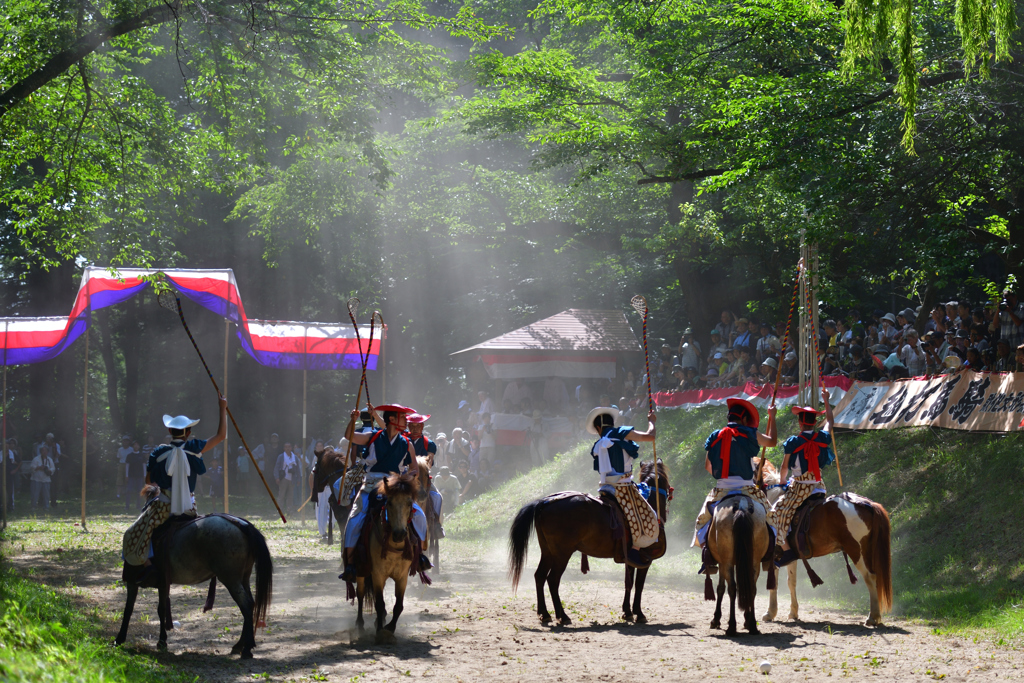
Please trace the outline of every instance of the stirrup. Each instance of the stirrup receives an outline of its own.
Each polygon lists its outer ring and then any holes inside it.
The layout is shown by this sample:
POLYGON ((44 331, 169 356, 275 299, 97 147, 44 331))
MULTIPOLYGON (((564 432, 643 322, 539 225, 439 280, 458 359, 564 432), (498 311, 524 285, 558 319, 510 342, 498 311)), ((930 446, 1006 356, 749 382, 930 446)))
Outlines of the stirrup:
POLYGON ((788 549, 776 555, 774 562, 777 567, 784 567, 799 559, 798 552, 792 549, 788 549))
POLYGON ((427 571, 433 568, 433 565, 428 557, 426 553, 421 553, 419 560, 419 571, 427 571))
POLYGON ((629 548, 626 554, 626 558, 628 563, 638 569, 646 569, 651 565, 652 560, 639 550, 633 548, 629 548))
POLYGON ((339 574, 338 578, 345 581, 349 583, 355 583, 357 580, 357 573, 356 569, 354 565, 346 565, 342 574, 339 574))

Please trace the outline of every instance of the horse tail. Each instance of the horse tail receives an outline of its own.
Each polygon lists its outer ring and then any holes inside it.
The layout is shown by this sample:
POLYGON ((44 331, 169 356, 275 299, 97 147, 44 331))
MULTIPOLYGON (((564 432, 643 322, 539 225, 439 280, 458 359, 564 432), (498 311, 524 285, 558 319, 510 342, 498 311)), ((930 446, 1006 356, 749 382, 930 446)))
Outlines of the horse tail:
POLYGON ((871 556, 869 566, 875 575, 876 585, 881 614, 887 613, 892 607, 891 544, 891 527, 889 515, 882 505, 872 501, 873 518, 872 531, 873 542, 870 550, 871 556))
POLYGON ((529 542, 534 525, 536 511, 543 500, 538 499, 523 506, 516 515, 509 532, 508 546, 509 550, 509 576, 514 590, 517 588, 526 559, 529 542))
POLYGON ((734 562, 739 608, 744 611, 753 609, 756 591, 754 547, 754 519, 748 510, 740 508, 734 512, 732 530, 734 549, 734 562))
POLYGON ((273 565, 271 555, 264 536, 255 526, 250 523, 242 528, 249 543, 251 551, 255 557, 256 581, 255 602, 253 610, 253 621, 255 627, 264 624, 272 598, 273 584, 273 565))

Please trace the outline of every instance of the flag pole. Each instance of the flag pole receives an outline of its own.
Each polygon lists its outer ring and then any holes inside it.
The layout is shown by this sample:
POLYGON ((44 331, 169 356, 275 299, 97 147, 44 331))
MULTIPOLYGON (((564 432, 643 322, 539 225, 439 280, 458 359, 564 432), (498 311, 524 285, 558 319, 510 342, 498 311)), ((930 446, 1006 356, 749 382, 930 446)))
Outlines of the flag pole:
POLYGON ((7 427, 6 422, 7 374, 7 343, 9 322, 5 320, 3 360, 3 373, 2 406, 0 413, 2 436, 0 443, 0 454, 2 461, 2 485, 3 492, 2 517, 2 528, 7 528, 8 488, 7 476, 8 462, 7 427))
MULTIPOLYGON (((89 338, 91 315, 91 308, 87 315, 85 334, 85 354, 83 388, 83 413, 81 491, 81 525, 84 532, 88 532, 86 524, 86 485, 87 463, 87 413, 89 366, 89 338)), ((88 298, 88 283, 87 285, 87 300, 88 298)))
MULTIPOLYGON (((229 513, 229 456, 230 452, 229 447, 229 433, 226 429, 223 445, 223 481, 224 513, 229 513)), ((228 318, 225 318, 224 361, 223 395, 226 399, 228 395, 228 377, 230 322, 228 318)))

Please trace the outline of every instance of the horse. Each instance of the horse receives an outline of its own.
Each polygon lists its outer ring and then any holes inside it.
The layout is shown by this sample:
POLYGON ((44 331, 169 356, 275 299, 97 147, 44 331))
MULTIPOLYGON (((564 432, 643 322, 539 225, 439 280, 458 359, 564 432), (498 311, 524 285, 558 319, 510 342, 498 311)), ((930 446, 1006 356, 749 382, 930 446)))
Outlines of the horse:
MULTIPOLYGON (((324 489, 333 485, 334 481, 344 473, 347 454, 328 446, 322 451, 314 451, 316 461, 311 472, 311 490, 310 499, 315 501, 324 489)), ((328 502, 332 513, 328 519, 328 545, 333 545, 334 520, 338 522, 340 532, 343 536, 349 510, 348 506, 340 506, 334 497, 333 490, 328 502)))
POLYGON ((370 526, 369 535, 368 561, 370 568, 370 581, 363 577, 357 578, 356 595, 358 601, 356 626, 362 630, 364 624, 363 615, 364 598, 373 597, 376 613, 375 627, 378 634, 384 630, 394 633, 404 606, 404 597, 411 566, 417 558, 411 546, 408 529, 412 513, 412 505, 419 492, 419 480, 410 473, 402 474, 392 474, 378 484, 377 493, 387 498, 382 508, 368 511, 365 523, 370 526), (394 582, 396 600, 389 624, 384 624, 386 613, 384 590, 388 578, 394 582), (391 520, 398 520, 398 524, 392 526, 391 520))
MULTIPOLYGON (((891 526, 888 512, 881 504, 860 496, 851 496, 852 501, 845 498, 833 497, 810 512, 808 539, 813 558, 840 552, 844 553, 844 558, 852 559, 867 586, 870 597, 870 612, 864 626, 882 626, 882 616, 892 608, 891 548, 891 526)), ((788 584, 791 600, 790 620, 797 621, 799 609, 796 590, 797 565, 795 561, 787 565, 788 584)), ((773 621, 777 614, 777 590, 770 590, 769 608, 762 618, 766 621, 773 621)), ((779 487, 769 489, 768 496, 774 505, 783 490, 779 487)), ((821 579, 815 574, 811 574, 812 586, 820 585, 821 579)), ((847 569, 852 584, 857 582, 847 560, 847 569)), ((789 543, 792 548, 795 540, 791 531, 789 543)))
MULTIPOLYGON (((580 492, 566 492, 535 500, 522 507, 516 515, 509 534, 510 577, 514 590, 518 585, 526 559, 531 530, 535 528, 542 555, 535 573, 537 597, 537 611, 542 623, 550 623, 552 618, 546 607, 544 585, 547 581, 556 616, 561 624, 568 624, 572 621, 564 611, 558 592, 560 581, 572 555, 577 551, 583 554, 581 569, 586 574, 588 570, 587 556, 614 558, 618 540, 614 539, 599 500, 580 492)), ((648 569, 635 569, 627 564, 625 576, 625 594, 623 604, 623 620, 647 623, 641 608, 642 593, 648 569), (630 596, 634 586, 635 573, 635 595, 631 608, 630 596)), ((639 477, 641 482, 658 491, 656 502, 659 518, 664 522, 667 518, 667 504, 672 495, 666 467, 659 460, 656 472, 653 463, 643 463, 639 477)), ((663 556, 666 547, 664 526, 661 525, 658 543, 649 549, 654 559, 663 556)))
MULTIPOLYGON (((735 613, 737 600, 744 615, 744 626, 750 634, 759 634, 754 613, 754 603, 761 560, 767 552, 770 541, 767 523, 767 512, 762 505, 745 495, 733 495, 723 499, 716 505, 707 536, 707 549, 719 564, 719 577, 716 608, 710 627, 715 630, 721 627, 722 603, 727 586, 730 600, 730 613, 726 635, 734 636, 738 633, 735 613)), ((707 576, 705 599, 714 599, 710 589, 711 579, 707 576)))
MULTIPOLYGON (((265 538, 251 523, 243 519, 219 514, 200 516, 171 533, 163 545, 158 571, 151 572, 142 584, 129 583, 121 626, 115 640, 116 645, 123 645, 140 586, 158 588, 158 614, 160 621, 159 650, 167 649, 167 630, 173 629, 169 595, 170 585, 192 585, 211 581, 204 612, 212 608, 217 580, 226 587, 242 613, 243 627, 241 635, 231 650, 231 654, 240 654, 242 659, 250 659, 255 646, 254 625, 263 625, 272 597, 273 564, 265 538), (250 576, 254 566, 256 570, 256 592, 255 599, 250 589, 250 576)), ((159 494, 159 488, 150 483, 142 492, 151 499, 159 494)))

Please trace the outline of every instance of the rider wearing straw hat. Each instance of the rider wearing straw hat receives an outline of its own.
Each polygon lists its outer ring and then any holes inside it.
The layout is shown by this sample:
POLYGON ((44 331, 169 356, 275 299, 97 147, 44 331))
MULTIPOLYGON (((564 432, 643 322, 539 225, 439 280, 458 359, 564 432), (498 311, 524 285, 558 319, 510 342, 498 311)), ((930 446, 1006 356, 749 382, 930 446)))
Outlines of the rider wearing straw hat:
POLYGON ((775 527, 771 506, 764 492, 754 484, 755 459, 761 447, 774 447, 777 442, 775 419, 776 408, 772 405, 768 410, 769 417, 767 434, 758 432, 759 414, 756 407, 747 400, 727 398, 728 412, 728 423, 725 428, 712 432, 705 444, 706 455, 705 469, 717 479, 717 484, 708 495, 696 520, 694 540, 691 546, 699 544, 704 550, 704 565, 698 573, 714 574, 717 568, 705 547, 707 530, 713 515, 714 506, 726 496, 738 494, 745 495, 760 503, 765 509, 769 526, 775 527))
POLYGON ((614 426, 620 413, 617 409, 609 407, 597 407, 590 411, 586 420, 586 428, 589 433, 600 437, 592 447, 593 467, 600 475, 599 491, 615 496, 622 507, 631 531, 632 547, 626 551, 629 563, 642 568, 649 566, 650 560, 643 557, 639 550, 657 542, 659 533, 657 515, 645 500, 628 489, 635 487, 632 477, 633 464, 639 452, 638 442, 654 442, 656 415, 653 410, 648 413, 649 425, 647 431, 637 431, 631 426, 614 426))
POLYGON ((788 481, 788 485, 774 507, 775 518, 778 526, 781 555, 777 565, 783 566, 798 558, 793 550, 789 549, 786 541, 795 512, 808 497, 817 492, 825 493, 825 486, 821 478, 821 468, 835 462, 835 455, 831 448, 831 430, 833 422, 832 408, 829 402, 827 390, 823 387, 822 392, 826 418, 822 429, 816 429, 817 418, 822 412, 809 407, 794 406, 790 409, 798 418, 802 431, 786 440, 783 445, 785 456, 780 472, 781 481, 788 481))
POLYGON ((149 570, 151 553, 150 540, 155 529, 168 520, 171 515, 197 515, 194 496, 197 477, 207 471, 201 455, 218 445, 226 437, 226 420, 227 400, 222 395, 219 399, 219 425, 217 433, 207 440, 191 438, 191 428, 200 421, 181 415, 174 417, 165 414, 162 419, 171 436, 171 443, 155 447, 150 455, 147 469, 146 482, 158 485, 161 493, 147 505, 137 520, 128 529, 123 536, 122 555, 125 561, 123 577, 126 582, 142 582, 149 570))
MULTIPOLYGON (((386 429, 380 429, 370 432, 357 432, 352 434, 352 443, 358 446, 368 446, 365 461, 367 468, 362 485, 353 503, 345 532, 344 573, 338 577, 348 582, 355 582, 357 574, 354 564, 353 551, 359 539, 366 516, 371 490, 391 473, 411 472, 416 475, 418 470, 414 446, 403 434, 408 425, 407 418, 416 412, 412 409, 398 404, 376 406, 375 411, 382 413, 386 429)), ((425 536, 426 520, 422 510, 415 505, 411 522, 421 542, 425 536)), ((420 556, 420 571, 428 569, 432 566, 424 554, 420 556)), ((354 409, 351 415, 353 422, 360 412, 354 409)))

